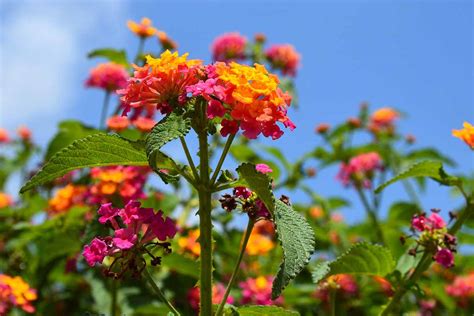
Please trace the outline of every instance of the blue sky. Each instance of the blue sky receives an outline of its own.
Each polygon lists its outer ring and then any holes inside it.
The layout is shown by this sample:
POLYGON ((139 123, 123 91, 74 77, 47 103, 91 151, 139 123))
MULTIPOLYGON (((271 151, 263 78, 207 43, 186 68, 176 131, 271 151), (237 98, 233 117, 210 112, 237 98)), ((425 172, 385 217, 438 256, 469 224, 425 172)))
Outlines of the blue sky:
MULTIPOLYGON (((399 124, 404 132, 416 135, 418 146, 435 146, 459 162, 458 172, 474 172, 474 156, 463 143, 451 136, 451 129, 461 127, 463 120, 474 122, 473 73, 473 5, 470 1, 249 1, 242 2, 120 1, 22 1, 4 0, 1 4, 0 126, 13 130, 17 125, 25 123, 35 131, 35 139, 43 145, 54 134, 56 124, 60 119, 74 118, 97 124, 103 94, 99 91, 84 89, 83 84, 89 69, 98 62, 84 58, 90 50, 101 47, 126 48, 133 57, 138 42, 125 26, 127 19, 137 20, 144 16, 151 18, 157 27, 165 31, 178 42, 180 52, 190 52, 191 57, 209 60, 209 44, 219 34, 236 30, 250 38, 257 32, 264 32, 271 43, 292 43, 303 56, 302 65, 296 81, 301 109, 290 113, 298 128, 272 144, 283 149, 290 159, 295 159, 318 143, 318 138, 313 134, 314 126, 321 122, 336 123, 357 112, 360 103, 367 100, 373 108, 392 106, 408 114, 408 118, 399 124)), ((322 172, 311 184, 317 192, 324 195, 342 194, 355 201, 355 195, 341 187, 334 179, 336 170, 330 169, 322 172)), ((447 211, 457 206, 459 202, 451 198, 447 189, 431 184, 422 204, 427 208, 438 207, 447 211)), ((390 201, 406 197, 400 187, 388 188, 384 206, 390 201)), ((356 202, 356 211, 346 211, 345 216, 352 220, 361 219, 362 211, 356 202)), ((304 198, 298 193, 295 200, 304 198)))

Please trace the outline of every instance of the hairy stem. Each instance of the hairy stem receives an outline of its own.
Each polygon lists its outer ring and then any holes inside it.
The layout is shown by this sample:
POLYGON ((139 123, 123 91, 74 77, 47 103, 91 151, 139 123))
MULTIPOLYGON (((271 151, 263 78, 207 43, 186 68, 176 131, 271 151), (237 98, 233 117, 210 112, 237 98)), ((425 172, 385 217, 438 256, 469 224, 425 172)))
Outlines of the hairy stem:
MULTIPOLYGON (((415 268, 414 271, 406 280, 402 281, 399 287, 396 291, 394 295, 382 313, 381 316, 389 315, 393 314, 393 311, 400 305, 400 301, 409 290, 416 282, 422 274, 425 271, 429 268, 432 262, 432 257, 434 254, 432 249, 426 249, 421 259, 415 268)), ((461 213, 456 221, 453 225, 448 231, 449 234, 454 235, 457 233, 467 219, 474 214, 474 203, 471 203, 467 197, 467 206, 461 213)))
POLYGON ((199 196, 200 235, 199 239, 201 251, 200 258, 200 311, 201 315, 209 316, 212 315, 212 246, 213 242, 212 238, 211 201, 211 197, 212 191, 210 185, 209 158, 209 153, 207 131, 207 117, 205 104, 201 104, 201 117, 199 129, 197 132, 199 140, 200 174, 200 180, 197 188, 199 196))
POLYGON ((247 227, 242 239, 241 247, 239 255, 235 266, 230 279, 227 285, 225 293, 221 302, 216 312, 216 316, 222 315, 223 310, 232 287, 234 285, 235 279, 239 270, 241 262, 245 253, 245 250, 252 231, 253 230, 254 222, 251 218, 249 221, 247 227))
POLYGON ((114 279, 112 279, 111 286, 111 301, 110 312, 111 316, 116 316, 117 314, 117 303, 118 281, 114 279))
POLYGON ((193 160, 184 137, 180 137, 180 140, 184 151, 187 158, 189 164, 194 176, 194 180, 195 180, 199 179, 199 175, 196 168, 193 160))
POLYGON ((383 232, 375 210, 371 207, 361 187, 357 186, 356 185, 356 190, 363 204, 369 218, 374 226, 376 234, 378 240, 377 241, 382 244, 385 244, 385 241, 383 232))
POLYGON ((111 93, 108 91, 105 92, 104 99, 102 109, 101 116, 99 124, 99 129, 103 129, 104 127, 107 116, 108 108, 109 107, 110 95, 111 93))
POLYGON ((159 298, 169 309, 174 315, 179 316, 180 316, 180 314, 172 304, 166 298, 163 293, 154 281, 152 277, 147 268, 143 269, 143 274, 148 281, 155 292, 159 298))
POLYGON ((225 159, 232 143, 235 137, 235 134, 230 134, 228 137, 221 155, 216 168, 212 177, 210 181, 211 186, 213 186, 214 185, 222 166, 225 159))

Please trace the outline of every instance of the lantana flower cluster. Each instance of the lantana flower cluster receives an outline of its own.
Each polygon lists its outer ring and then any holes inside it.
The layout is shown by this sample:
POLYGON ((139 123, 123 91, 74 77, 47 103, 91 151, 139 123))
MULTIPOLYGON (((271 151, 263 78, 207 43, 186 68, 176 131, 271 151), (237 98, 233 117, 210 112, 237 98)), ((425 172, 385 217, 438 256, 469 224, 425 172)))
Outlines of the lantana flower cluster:
POLYGON ((242 296, 241 303, 244 304, 267 305, 279 305, 283 304, 283 297, 281 296, 274 300, 271 299, 273 276, 260 276, 256 278, 248 278, 244 281, 239 282, 239 286, 242 291, 242 296))
POLYGON ((14 277, 4 274, 0 274, 0 315, 4 316, 8 315, 13 307, 17 307, 28 313, 34 313, 35 309, 32 303, 37 299, 37 295, 36 290, 32 288, 19 276, 14 277))
POLYGON ((276 44, 278 45, 273 45, 267 49, 265 53, 266 57, 271 64, 274 69, 280 69, 283 75, 295 76, 300 63, 301 56, 296 50, 293 45, 289 44, 276 44))
POLYGON ((134 76, 130 79, 127 88, 119 91, 126 108, 126 113, 131 108, 154 107, 163 114, 169 113, 176 107, 182 106, 186 103, 206 102, 207 106, 207 114, 210 119, 219 118, 222 128, 220 132, 224 136, 236 133, 240 128, 247 138, 254 139, 260 134, 275 139, 279 138, 283 133, 278 124, 294 130, 295 126, 287 116, 287 109, 291 102, 291 97, 278 87, 279 81, 277 77, 266 70, 264 66, 257 64, 253 67, 233 62, 229 64, 219 62, 205 67, 200 60, 187 60, 187 54, 179 56, 177 52, 173 53, 166 51, 157 59, 147 56, 147 64, 143 67, 137 67, 134 76))
POLYGON ((246 57, 246 52, 247 38, 239 33, 237 32, 233 32, 229 33, 226 33, 219 36, 215 39, 211 46, 211 49, 214 61, 233 61, 244 60, 246 57))
POLYGON ((453 254, 456 250, 457 241, 455 236, 451 235, 447 232, 447 226, 442 217, 438 214, 439 210, 433 208, 430 215, 428 216, 424 213, 418 215, 414 215, 411 222, 411 227, 416 236, 418 233, 418 237, 416 241, 416 246, 410 250, 410 254, 415 256, 420 251, 419 248, 425 248, 432 249, 434 252, 433 260, 445 267, 449 268, 454 266, 454 256, 453 254))
POLYGON ((171 252, 169 240, 175 236, 177 229, 174 221, 169 218, 163 217, 163 213, 160 209, 156 214, 152 208, 142 208, 140 202, 131 200, 127 203, 123 209, 114 208, 111 203, 104 204, 98 209, 99 218, 99 222, 104 225, 109 225, 114 231, 113 236, 95 237, 90 244, 85 246, 83 251, 83 255, 86 261, 91 267, 98 263, 103 263, 104 258, 108 257, 113 261, 105 270, 105 275, 110 277, 121 278, 126 272, 130 272, 132 276, 139 276, 147 264, 142 254, 147 254, 152 258, 151 265, 159 265, 161 262, 161 257, 157 257, 150 251, 159 246, 166 254, 171 252))
POLYGON ((381 170, 383 167, 381 158, 379 154, 375 152, 371 152, 367 153, 361 154, 352 158, 346 163, 342 163, 337 177, 346 187, 352 184, 357 187, 370 188, 376 171, 381 170))
POLYGON ((108 118, 107 123, 107 127, 111 130, 116 132, 120 132, 126 129, 132 125, 136 127, 139 131, 146 133, 150 132, 157 122, 152 118, 144 116, 139 116, 132 120, 125 116, 115 115, 108 118))
POLYGON ((452 131, 452 135, 462 140, 472 149, 474 149, 474 126, 467 122, 464 122, 463 127, 463 129, 458 130, 454 130, 452 131))
POLYGON ((198 240, 200 233, 199 229, 195 229, 193 230, 189 230, 186 235, 182 236, 178 238, 178 244, 180 248, 180 250, 186 253, 190 254, 195 257, 199 257, 201 250, 200 245, 198 240))
POLYGON ((445 288, 447 294, 453 297, 457 300, 458 305, 463 308, 468 308, 470 303, 474 308, 474 271, 472 271, 466 275, 461 275, 456 277, 452 283, 447 285, 445 288))
POLYGON ((371 115, 369 124, 368 129, 375 134, 386 133, 384 134, 393 135, 395 127, 395 122, 400 116, 399 112, 389 107, 385 107, 377 110, 371 115))
POLYGON ((131 200, 142 199, 146 197, 143 189, 147 176, 150 171, 149 167, 125 166, 112 166, 108 167, 92 168, 90 174, 94 184, 90 187, 88 199, 90 203, 99 204, 109 202, 113 196, 119 197, 126 203, 131 200))
POLYGON ((324 302, 328 302, 331 289, 336 291, 345 298, 349 298, 354 297, 358 294, 359 288, 355 279, 352 275, 348 274, 339 274, 330 276, 320 283, 315 293, 315 297, 319 299, 324 302))
MULTIPOLYGON (((25 125, 21 125, 16 129, 16 133, 19 138, 20 141, 24 143, 29 143, 31 142, 32 134, 31 130, 26 126, 25 125)), ((4 128, 0 128, 0 144, 7 144, 12 142, 13 141, 8 131, 4 128)))
POLYGON ((12 197, 8 194, 0 191, 0 209, 3 208, 13 205, 13 201, 12 197))
POLYGON ((90 72, 89 78, 87 79, 86 84, 87 87, 91 87, 103 89, 109 92, 114 92, 118 89, 122 89, 126 86, 129 75, 125 67, 121 65, 111 62, 102 63, 93 68, 90 72))
POLYGON ((80 205, 84 204, 85 197, 87 192, 87 187, 82 185, 69 184, 64 187, 57 190, 52 198, 48 202, 48 213, 50 216, 64 213, 71 209, 74 205, 80 205))

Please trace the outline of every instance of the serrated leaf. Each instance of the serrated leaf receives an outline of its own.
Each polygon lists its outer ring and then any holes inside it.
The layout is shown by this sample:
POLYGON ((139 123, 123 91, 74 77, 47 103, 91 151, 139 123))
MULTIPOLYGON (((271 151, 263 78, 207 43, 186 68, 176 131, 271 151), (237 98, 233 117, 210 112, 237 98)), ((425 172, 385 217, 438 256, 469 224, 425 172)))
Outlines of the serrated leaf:
POLYGON ((102 49, 98 49, 90 52, 87 56, 89 58, 102 57, 112 62, 126 66, 128 66, 127 55, 125 50, 118 50, 111 48, 104 48, 102 49))
POLYGON ((360 274, 384 276, 392 272, 395 267, 395 262, 389 250, 383 246, 365 243, 360 243, 354 245, 345 253, 335 260, 328 263, 324 262, 317 265, 312 274, 314 283, 317 283, 324 278, 336 274, 360 274))
POLYGON ((457 178, 449 175, 444 171, 442 163, 438 161, 423 161, 413 165, 393 178, 378 187, 375 191, 375 193, 379 193, 388 186, 398 181, 409 178, 416 177, 429 177, 438 182, 444 185, 457 185, 461 181, 457 178))
POLYGON ((275 316, 279 316, 294 315, 292 316, 300 315, 298 312, 284 309, 280 307, 274 306, 268 306, 256 305, 254 306, 245 306, 237 308, 237 311, 239 316, 266 316, 270 315, 275 316))
POLYGON ((189 131, 191 127, 191 119, 185 117, 181 114, 179 114, 172 112, 164 118, 157 123, 153 128, 147 137, 146 142, 146 149, 147 155, 151 155, 155 150, 159 150, 163 146, 169 142, 180 137, 184 137, 189 131))
POLYGON ((237 168, 237 171, 241 179, 246 183, 248 188, 255 192, 257 195, 263 202, 269 211, 273 214, 275 207, 275 202, 273 194, 271 187, 272 181, 268 175, 258 172, 255 165, 250 163, 244 163, 237 168))
POLYGON ((48 145, 45 157, 45 161, 50 159, 55 153, 71 144, 74 141, 85 137, 91 135, 101 133, 101 131, 84 125, 80 122, 75 120, 67 120, 59 123, 58 128, 58 132, 53 138, 48 145))
POLYGON ((143 142, 133 142, 113 134, 96 134, 75 141, 70 145, 56 153, 21 189, 19 193, 24 193, 34 187, 48 182, 64 175, 73 170, 89 167, 124 165, 143 166, 148 164, 145 153, 143 142))
POLYGON ((274 220, 278 239, 283 249, 283 260, 280 265, 278 273, 273 282, 272 291, 272 299, 276 299, 291 280, 295 278, 303 269, 308 263, 315 248, 315 238, 314 231, 303 216, 292 209, 292 207, 277 199, 275 203, 274 220))

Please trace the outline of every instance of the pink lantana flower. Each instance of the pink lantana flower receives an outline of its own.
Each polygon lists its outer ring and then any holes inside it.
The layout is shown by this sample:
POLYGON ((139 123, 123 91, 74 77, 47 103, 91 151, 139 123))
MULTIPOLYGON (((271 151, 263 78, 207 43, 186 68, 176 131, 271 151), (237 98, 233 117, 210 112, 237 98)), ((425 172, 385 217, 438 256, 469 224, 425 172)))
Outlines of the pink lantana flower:
POLYGON ((138 237, 137 236, 132 229, 119 229, 115 231, 115 232, 113 240, 115 246, 123 250, 132 248, 136 242, 138 237))
POLYGON ((268 165, 261 163, 262 164, 257 164, 256 166, 256 170, 261 173, 265 174, 273 172, 273 171, 268 165))
POLYGON ((450 250, 446 248, 442 248, 444 249, 440 249, 435 255, 434 258, 436 261, 437 262, 447 268, 454 266, 454 256, 451 250, 450 250))
POLYGON ((93 266, 97 263, 102 263, 103 260, 108 253, 108 249, 107 244, 103 241, 97 238, 94 238, 90 244, 85 246, 83 251, 83 255, 85 259, 89 266, 93 266))

